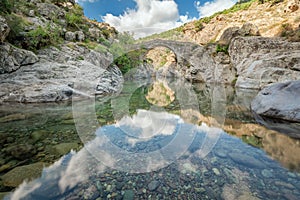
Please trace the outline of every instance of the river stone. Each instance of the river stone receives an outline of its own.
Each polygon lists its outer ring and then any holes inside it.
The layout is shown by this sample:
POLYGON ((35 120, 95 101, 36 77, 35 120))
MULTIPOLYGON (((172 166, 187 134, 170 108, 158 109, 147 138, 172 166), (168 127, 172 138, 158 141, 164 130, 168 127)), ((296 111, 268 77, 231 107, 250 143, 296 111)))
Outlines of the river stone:
POLYGON ((34 143, 36 143, 36 142, 44 139, 48 136, 48 132, 44 130, 36 130, 38 131, 34 131, 31 135, 31 137, 34 143))
POLYGON ((123 200, 133 200, 134 198, 134 194, 133 190, 126 190, 124 191, 123 200))
POLYGON ((215 175, 219 176, 220 175, 220 171, 216 168, 214 168, 212 169, 215 175))
POLYGON ((160 183, 159 181, 154 180, 152 181, 148 184, 148 188, 150 191, 154 191, 155 190, 159 187, 160 183))
POLYGON ((58 144, 52 147, 50 151, 55 154, 60 156, 64 155, 68 153, 73 149, 73 150, 77 149, 79 145, 77 144, 79 143, 60 143, 62 144, 58 144))
POLYGON ((37 178, 41 176, 42 171, 45 165, 45 163, 40 162, 32 164, 18 167, 17 167, 8 172, 2 176, 3 184, 4 186, 11 187, 16 187, 22 183, 25 180, 29 181, 37 178))
POLYGON ((256 168, 265 168, 265 167, 264 163, 263 163, 255 158, 254 157, 243 154, 237 153, 230 153, 228 154, 231 159, 235 162, 239 164, 243 165, 247 167, 256 168))
POLYGON ((13 156, 15 158, 20 159, 18 160, 23 160, 31 157, 36 154, 36 150, 33 145, 27 144, 20 144, 16 145, 6 148, 6 152, 13 156))
POLYGON ((271 171, 266 169, 262 170, 261 174, 266 178, 271 178, 273 175, 271 171))
POLYGON ((274 84, 270 86, 265 88, 261 91, 260 91, 251 104, 251 109, 257 114, 263 116, 280 119, 296 122, 300 122, 300 105, 299 101, 300 97, 300 80, 296 81, 292 81, 281 83, 274 84))

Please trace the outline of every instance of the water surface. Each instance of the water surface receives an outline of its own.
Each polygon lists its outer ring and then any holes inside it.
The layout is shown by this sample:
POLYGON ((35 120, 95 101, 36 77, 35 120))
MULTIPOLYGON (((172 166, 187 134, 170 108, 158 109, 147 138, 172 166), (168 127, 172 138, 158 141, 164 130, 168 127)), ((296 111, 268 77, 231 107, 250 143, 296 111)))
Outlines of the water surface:
POLYGON ((145 81, 125 82, 122 90, 118 95, 57 104, 5 104, 0 106, 1 142, 0 172, 1 180, 0 185, 1 195, 7 199, 297 199, 300 195, 300 148, 299 139, 266 128, 256 123, 249 109, 250 102, 258 91, 234 89, 228 86, 196 84, 192 85, 179 80, 158 80, 150 83, 145 81), (22 180, 27 178, 32 178, 26 182, 22 180))

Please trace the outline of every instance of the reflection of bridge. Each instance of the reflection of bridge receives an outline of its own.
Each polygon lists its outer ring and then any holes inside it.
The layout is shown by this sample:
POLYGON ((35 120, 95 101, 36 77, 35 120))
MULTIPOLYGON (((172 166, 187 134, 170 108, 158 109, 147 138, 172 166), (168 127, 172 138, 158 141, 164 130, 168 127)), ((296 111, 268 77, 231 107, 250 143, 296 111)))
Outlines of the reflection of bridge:
POLYGON ((128 50, 134 50, 143 48, 148 50, 152 49, 156 47, 165 47, 173 51, 176 56, 178 63, 188 63, 188 66, 186 66, 186 69, 179 69, 180 73, 188 79, 190 75, 197 77, 198 80, 205 82, 217 82, 217 78, 214 78, 215 63, 211 56, 209 55, 204 47, 195 43, 187 42, 183 42, 168 40, 162 40, 156 39, 158 40, 154 40, 148 41, 131 46, 128 50))

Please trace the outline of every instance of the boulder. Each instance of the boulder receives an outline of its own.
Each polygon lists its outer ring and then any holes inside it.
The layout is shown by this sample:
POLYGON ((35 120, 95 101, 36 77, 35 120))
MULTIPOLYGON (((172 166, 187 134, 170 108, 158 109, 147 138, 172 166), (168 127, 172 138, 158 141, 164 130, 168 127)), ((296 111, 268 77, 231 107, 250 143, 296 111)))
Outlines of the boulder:
POLYGON ((36 63, 39 59, 38 58, 33 52, 22 49, 17 48, 9 44, 3 44, 1 45, 0 46, 0 53, 1 51, 0 58, 0 74, 6 73, 10 73, 19 69, 20 67, 36 63))
POLYGON ((92 39, 97 41, 101 35, 101 32, 99 28, 93 27, 94 28, 89 28, 89 35, 91 39, 92 37, 92 39))
POLYGON ((4 42, 10 31, 10 28, 6 23, 5 17, 4 19, 1 15, 0 17, 0 43, 4 42))
POLYGON ((72 43, 70 43, 71 47, 63 46, 59 49, 52 47, 43 49, 38 52, 39 62, 32 65, 27 65, 8 74, 0 74, 0 82, 1 92, 0 101, 15 102, 53 102, 71 99, 75 93, 76 98, 81 98, 84 96, 89 96, 99 92, 106 93, 117 91, 122 81, 122 75, 120 71, 117 67, 107 68, 112 62, 112 55, 108 53, 100 53, 72 43), (101 88, 97 86, 101 84, 101 88))
POLYGON ((260 36, 260 34, 259 30, 257 26, 251 23, 246 23, 241 27, 240 31, 240 35, 243 36, 260 36))
POLYGON ((65 33, 65 40, 70 41, 75 41, 76 39, 76 34, 73 32, 68 31, 68 32, 65 33))
POLYGON ((6 152, 11 155, 15 158, 20 160, 24 160, 31 157, 36 154, 36 148, 35 150, 34 146, 27 144, 20 144, 16 145, 6 148, 6 152))
POLYGON ((32 164, 18 167, 17 167, 8 172, 1 177, 3 182, 3 185, 9 187, 15 187, 19 186, 22 182, 26 180, 29 181, 34 179, 40 177, 43 169, 45 165, 45 163, 40 162, 32 164))
POLYGON ((77 149, 79 145, 76 143, 61 143, 59 144, 58 144, 50 148, 50 152, 56 155, 61 156, 62 156, 70 152, 72 149, 75 150, 77 149))
POLYGON ((76 40, 81 42, 85 40, 85 36, 83 32, 81 31, 77 31, 75 32, 76 38, 76 40))
POLYGON ((251 109, 257 114, 263 116, 291 121, 294 122, 300 122, 300 105, 299 101, 300 95, 300 80, 295 81, 291 81, 280 83, 273 84, 265 88, 261 91, 259 93, 251 103, 251 109))
POLYGON ((221 36, 218 42, 223 45, 229 45, 232 39, 238 36, 259 36, 260 34, 257 26, 253 24, 249 23, 245 23, 241 28, 237 27, 231 27, 225 30, 221 36))
POLYGON ((267 85, 267 84, 292 80, 297 80, 300 75, 300 43, 294 43, 286 41, 281 38, 267 38, 254 36, 252 37, 238 37, 233 39, 229 47, 229 53, 231 60, 231 62, 236 69, 238 78, 235 86, 243 88, 260 89, 267 85))
POLYGON ((57 6, 53 4, 45 3, 38 3, 37 5, 38 13, 43 16, 47 19, 62 18, 66 15, 65 14, 64 10, 63 10, 57 6))
POLYGON ((240 28, 238 27, 231 27, 227 29, 226 29, 221 36, 218 42, 223 45, 228 45, 231 41, 234 38, 238 36, 240 36, 240 28))

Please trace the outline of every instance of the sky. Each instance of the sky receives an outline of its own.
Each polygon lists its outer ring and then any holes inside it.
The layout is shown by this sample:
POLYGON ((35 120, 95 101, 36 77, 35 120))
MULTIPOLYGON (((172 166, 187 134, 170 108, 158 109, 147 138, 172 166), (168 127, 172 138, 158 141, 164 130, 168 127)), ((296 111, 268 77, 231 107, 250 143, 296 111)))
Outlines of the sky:
POLYGON ((133 33, 136 38, 143 37, 156 33, 162 32, 179 26, 187 22, 211 15, 216 12, 229 8, 235 4, 238 0, 170 0, 75 0, 84 8, 84 12, 87 17, 102 22, 106 22, 115 27, 118 31, 123 32, 125 31, 133 33))

